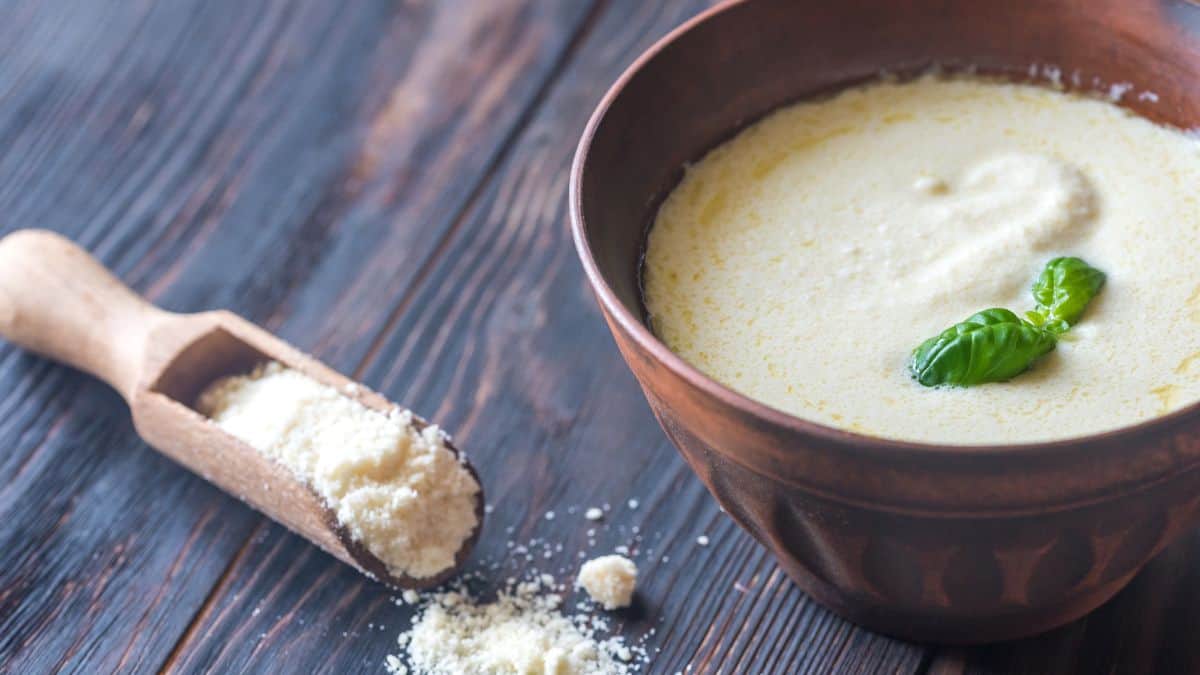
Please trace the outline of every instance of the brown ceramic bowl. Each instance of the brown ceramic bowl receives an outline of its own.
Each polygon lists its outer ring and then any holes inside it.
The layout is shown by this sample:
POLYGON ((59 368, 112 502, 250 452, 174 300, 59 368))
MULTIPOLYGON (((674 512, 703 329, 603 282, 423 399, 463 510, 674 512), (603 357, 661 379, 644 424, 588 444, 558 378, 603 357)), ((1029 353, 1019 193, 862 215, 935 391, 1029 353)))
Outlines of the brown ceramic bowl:
POLYGON ((666 432, 727 512, 775 555, 794 581, 818 601, 853 621, 892 635, 929 641, 971 644, 1030 635, 1073 620, 1111 598, 1150 558, 1200 519, 1200 405, 1120 431, 1057 442, 987 447, 941 446, 889 441, 830 428, 779 412, 716 383, 669 351, 647 328, 639 295, 638 270, 646 232, 659 203, 681 177, 681 166, 781 104, 878 75, 879 70, 916 71, 937 63, 1028 79, 1060 70, 1066 87, 1107 91, 1112 84, 1133 84, 1121 103, 1154 120, 1188 128, 1200 125, 1200 7, 1183 0, 1038 0, 994 2, 967 0, 745 0, 709 10, 663 39, 635 62, 604 97, 581 140, 573 168, 570 203, 574 236, 586 273, 619 346, 666 432))

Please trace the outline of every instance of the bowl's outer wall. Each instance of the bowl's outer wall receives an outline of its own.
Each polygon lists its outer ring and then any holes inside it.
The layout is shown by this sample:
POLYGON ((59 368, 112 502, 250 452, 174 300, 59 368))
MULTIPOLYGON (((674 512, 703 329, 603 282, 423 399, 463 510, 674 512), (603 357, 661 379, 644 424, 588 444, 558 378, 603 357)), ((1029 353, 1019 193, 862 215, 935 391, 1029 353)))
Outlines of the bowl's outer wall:
POLYGON ((1122 103, 1155 120, 1187 128, 1200 125, 1200 8, 1180 0, 1073 0, 1013 2, 859 0, 840 3, 750 0, 715 10, 640 59, 605 98, 581 144, 572 181, 572 216, 584 264, 618 344, 666 432, 727 511, 777 556, 791 577, 816 598, 847 616, 883 631, 923 640, 975 642, 1022 636, 1074 619, 1110 597, 1153 555, 1196 521, 1200 510, 1200 406, 1140 427, 1077 441, 1004 448, 942 448, 869 439, 789 418, 713 384, 666 350, 642 324, 638 269, 646 227, 663 195, 679 180, 682 165, 780 104, 891 70, 908 71, 939 63, 1021 75, 1033 64, 1060 69, 1064 84, 1103 88, 1126 82, 1157 97, 1126 96, 1122 103))

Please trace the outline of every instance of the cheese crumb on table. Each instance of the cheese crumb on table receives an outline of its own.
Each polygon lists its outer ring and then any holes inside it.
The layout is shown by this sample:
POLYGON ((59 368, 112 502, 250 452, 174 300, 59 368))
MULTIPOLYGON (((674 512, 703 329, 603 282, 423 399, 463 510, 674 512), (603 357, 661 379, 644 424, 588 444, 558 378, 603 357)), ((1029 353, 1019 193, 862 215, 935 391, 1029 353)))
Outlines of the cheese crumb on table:
POLYGON ((460 457, 447 447, 445 434, 432 424, 418 431, 411 411, 396 409, 384 415, 297 371, 272 362, 258 366, 252 373, 220 379, 201 395, 197 407, 221 428, 289 469, 322 498, 351 537, 383 562, 392 575, 426 579, 453 566, 458 551, 477 526, 476 502, 481 488, 460 457))
POLYGON ((577 578, 577 585, 583 588, 594 601, 600 604, 607 610, 612 610, 627 607, 631 604, 637 578, 637 569, 635 564, 627 558, 620 555, 605 555, 586 562, 581 568, 577 578))
POLYGON ((603 519, 603 511, 599 508, 594 507, 586 509, 588 510, 585 513, 585 518, 592 521, 597 521, 603 519))
POLYGON ((399 636, 399 644, 407 650, 408 667, 403 666, 399 657, 389 656, 385 663, 389 672, 417 675, 626 675, 636 671, 637 666, 623 662, 633 658, 633 651, 618 636, 602 640, 597 634, 597 624, 582 617, 568 617, 561 612, 562 598, 539 579, 521 583, 501 592, 494 602, 480 603, 462 588, 432 595, 428 606, 414 620, 412 628, 399 636))

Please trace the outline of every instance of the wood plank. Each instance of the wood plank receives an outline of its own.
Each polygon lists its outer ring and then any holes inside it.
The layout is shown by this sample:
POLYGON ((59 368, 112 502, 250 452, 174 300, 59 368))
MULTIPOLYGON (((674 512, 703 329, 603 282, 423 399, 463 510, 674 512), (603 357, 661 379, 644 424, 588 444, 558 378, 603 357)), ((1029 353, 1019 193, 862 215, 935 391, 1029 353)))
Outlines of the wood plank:
MULTIPOLYGON (((485 593, 511 575, 538 569, 570 581, 583 554, 596 555, 628 545, 642 570, 641 606, 617 616, 621 633, 657 652, 652 672, 915 672, 925 650, 866 633, 816 606, 784 578, 767 555, 723 515, 663 436, 615 349, 584 284, 565 223, 566 175, 574 142, 597 98, 628 62, 657 37, 702 7, 702 2, 610 3, 525 131, 463 219, 415 293, 394 303, 395 322, 364 364, 364 382, 444 423, 481 469, 494 508, 473 564, 485 593), (584 509, 607 503, 613 508, 601 525, 584 520, 584 509), (525 555, 512 552, 532 540, 563 545, 525 555), (696 542, 702 533, 712 540, 706 548, 696 542)), ((377 587, 323 557, 313 559, 306 544, 273 529, 240 560, 177 662, 183 670, 259 670, 284 657, 286 666, 378 668, 411 618, 411 609, 390 604, 377 587), (279 583, 282 577, 318 580, 317 584, 279 583)))
MULTIPOLYGON (((364 3, 284 2, 262 3, 28 3, 11 7, 13 21, 0 22, 0 202, 7 228, 34 224, 66 232, 93 250, 123 277, 171 308, 188 310, 227 305, 261 322, 283 315, 310 329, 338 319, 334 302, 361 271, 353 264, 321 265, 350 241, 370 245, 392 230, 397 207, 386 200, 346 218, 361 193, 374 193, 401 180, 412 194, 436 195, 406 212, 427 228, 407 249, 386 251, 390 282, 421 263, 460 208, 465 195, 443 192, 422 170, 431 159, 467 187, 479 182, 553 72, 588 3, 515 1, 472 5, 378 2, 364 3), (456 104, 412 115, 406 106, 410 95, 456 104), (489 70, 469 66, 472 45, 488 43, 489 70), (290 297, 308 293, 327 302, 302 304, 317 320, 288 305, 290 297), (398 127, 382 137, 374 132, 382 115, 398 127), (505 94, 467 98, 462 92, 488 88, 505 94), (443 152, 466 144, 471 153, 443 152)), ((147 449, 133 434, 125 408, 112 391, 71 372, 5 348, 0 351, 0 436, 10 445, 0 460, 0 664, 17 672, 144 670, 161 664, 261 518, 147 449)), ((316 335, 297 329, 292 339, 310 349, 316 335)), ((384 316, 354 316, 364 330, 384 316)))

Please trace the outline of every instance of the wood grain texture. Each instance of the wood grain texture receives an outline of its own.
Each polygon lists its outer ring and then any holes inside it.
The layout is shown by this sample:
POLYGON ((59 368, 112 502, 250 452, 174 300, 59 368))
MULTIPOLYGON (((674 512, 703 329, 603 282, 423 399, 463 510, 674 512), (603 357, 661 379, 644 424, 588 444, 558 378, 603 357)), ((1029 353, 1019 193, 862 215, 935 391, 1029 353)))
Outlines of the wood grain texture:
MULTIPOLYGON (((71 234, 147 295, 179 311, 226 306, 264 323, 286 309, 288 295, 307 283, 332 231, 345 241, 368 242, 393 230, 393 213, 383 207, 349 225, 335 216, 361 186, 393 184, 401 171, 433 198, 414 213, 425 231, 409 230, 413 247, 378 251, 390 271, 414 269, 437 240, 432 223, 451 223, 462 199, 436 190, 421 171, 426 159, 463 144, 450 170, 464 186, 476 183, 534 99, 588 8, 574 3, 455 5, 355 3, 352 11, 338 3, 114 3, 111 8, 84 1, 77 6, 38 3, 16 8, 18 19, 28 16, 30 31, 12 30, 5 40, 0 126, 7 139, 0 191, 8 228, 35 223, 71 234), (399 118, 400 138, 422 139, 415 152, 373 141, 371 147, 392 159, 389 172, 365 169, 350 175, 393 85, 418 68, 430 73, 421 94, 433 100, 486 86, 503 88, 507 95, 453 106, 426 121, 399 118), (493 58, 487 71, 452 72, 466 58, 445 52, 447 40, 464 53, 492 23, 510 26, 492 37, 518 47, 493 58), (434 22, 440 25, 437 44, 420 39, 434 22)), ((153 669, 164 663, 259 520, 257 515, 141 446, 116 395, 82 376, 6 349, 0 362, 5 407, 18 408, 0 422, 0 433, 16 447, 4 455, 3 480, 5 570, 0 571, 0 662, 15 671, 153 669), (36 399, 23 396, 33 386, 47 393, 36 399)), ((359 271, 363 256, 355 256, 313 284, 334 299, 359 271)), ((380 314, 336 316, 327 303, 314 316, 333 325, 366 326, 380 314)), ((301 331, 297 345, 312 348, 312 331, 301 331)))
MULTIPOLYGON (((566 166, 587 116, 605 89, 642 48, 706 4, 697 0, 500 0, 485 2, 117 2, 20 0, 0 8, 0 229, 39 225, 68 233, 150 298, 176 311, 231 308, 450 429, 479 468, 494 509, 472 565, 487 587, 533 567, 569 577, 586 556, 629 545, 643 572, 638 607, 617 615, 620 631, 656 654, 650 672, 797 673, 1197 672, 1200 650, 1190 634, 1200 609, 1196 537, 1171 548, 1112 603, 1082 621, 1038 639, 978 649, 931 649, 874 635, 838 619, 797 592, 764 553, 722 513, 663 436, 605 330, 570 246, 565 215, 566 166), (534 538, 551 542, 550 555, 513 553, 534 538), (583 509, 608 503, 612 508, 599 524, 584 520, 583 509)), ((96 381, 4 346, 0 350, 0 665, 5 672, 377 672, 412 615, 384 590, 150 450, 135 437, 121 398, 96 381)))

